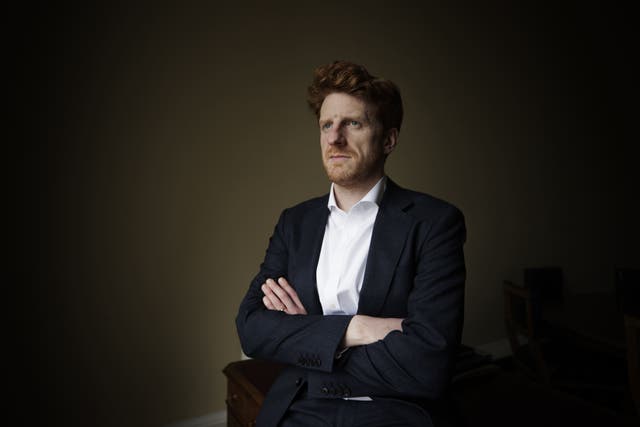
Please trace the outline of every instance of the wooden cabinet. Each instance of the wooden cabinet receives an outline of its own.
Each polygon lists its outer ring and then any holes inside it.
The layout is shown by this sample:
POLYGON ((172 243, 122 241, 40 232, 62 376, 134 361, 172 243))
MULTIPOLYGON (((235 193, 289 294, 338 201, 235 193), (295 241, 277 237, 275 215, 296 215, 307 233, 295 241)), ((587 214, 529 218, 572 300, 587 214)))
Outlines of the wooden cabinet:
POLYGON ((255 359, 231 362, 222 370, 227 378, 227 395, 226 402, 228 427, 250 427, 255 426, 255 421, 267 391, 284 365, 255 359))

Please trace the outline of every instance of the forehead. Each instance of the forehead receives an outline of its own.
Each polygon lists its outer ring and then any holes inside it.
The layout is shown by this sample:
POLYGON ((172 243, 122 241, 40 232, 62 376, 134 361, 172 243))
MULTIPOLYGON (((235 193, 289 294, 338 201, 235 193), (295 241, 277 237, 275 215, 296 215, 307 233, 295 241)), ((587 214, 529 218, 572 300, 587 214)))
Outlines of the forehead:
POLYGON ((366 118, 370 117, 368 105, 362 100, 354 96, 344 93, 331 93, 325 97, 321 107, 319 116, 320 120, 326 120, 334 118, 345 117, 353 118, 357 117, 362 118, 366 118))

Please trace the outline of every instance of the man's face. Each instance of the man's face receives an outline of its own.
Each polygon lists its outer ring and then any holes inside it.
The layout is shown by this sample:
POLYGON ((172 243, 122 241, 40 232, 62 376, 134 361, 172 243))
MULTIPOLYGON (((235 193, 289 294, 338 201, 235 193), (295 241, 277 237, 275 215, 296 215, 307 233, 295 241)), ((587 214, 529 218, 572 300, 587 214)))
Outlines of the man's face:
POLYGON ((320 110, 319 124, 320 128, 320 138, 323 164, 330 180, 336 184, 345 187, 352 187, 364 184, 374 184, 384 173, 384 164, 385 150, 383 138, 382 126, 375 118, 372 109, 363 101, 353 96, 343 93, 332 93, 325 98, 320 110))

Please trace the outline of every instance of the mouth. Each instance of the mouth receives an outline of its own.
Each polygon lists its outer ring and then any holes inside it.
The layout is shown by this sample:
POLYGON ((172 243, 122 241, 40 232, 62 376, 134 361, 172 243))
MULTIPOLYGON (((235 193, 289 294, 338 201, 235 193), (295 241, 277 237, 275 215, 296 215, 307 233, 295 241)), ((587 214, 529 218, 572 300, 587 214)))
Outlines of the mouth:
POLYGON ((351 158, 349 157, 352 157, 347 154, 337 153, 333 153, 335 154, 331 154, 328 156, 328 160, 345 160, 351 158))

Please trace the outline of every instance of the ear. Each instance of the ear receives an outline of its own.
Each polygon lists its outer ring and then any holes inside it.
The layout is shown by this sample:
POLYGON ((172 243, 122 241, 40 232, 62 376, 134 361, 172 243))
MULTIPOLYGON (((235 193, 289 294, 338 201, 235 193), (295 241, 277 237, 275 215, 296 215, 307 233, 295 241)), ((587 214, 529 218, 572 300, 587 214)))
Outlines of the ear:
POLYGON ((397 128, 393 128, 388 131, 383 144, 384 154, 389 155, 393 151, 396 146, 398 142, 398 138, 399 134, 397 128))

